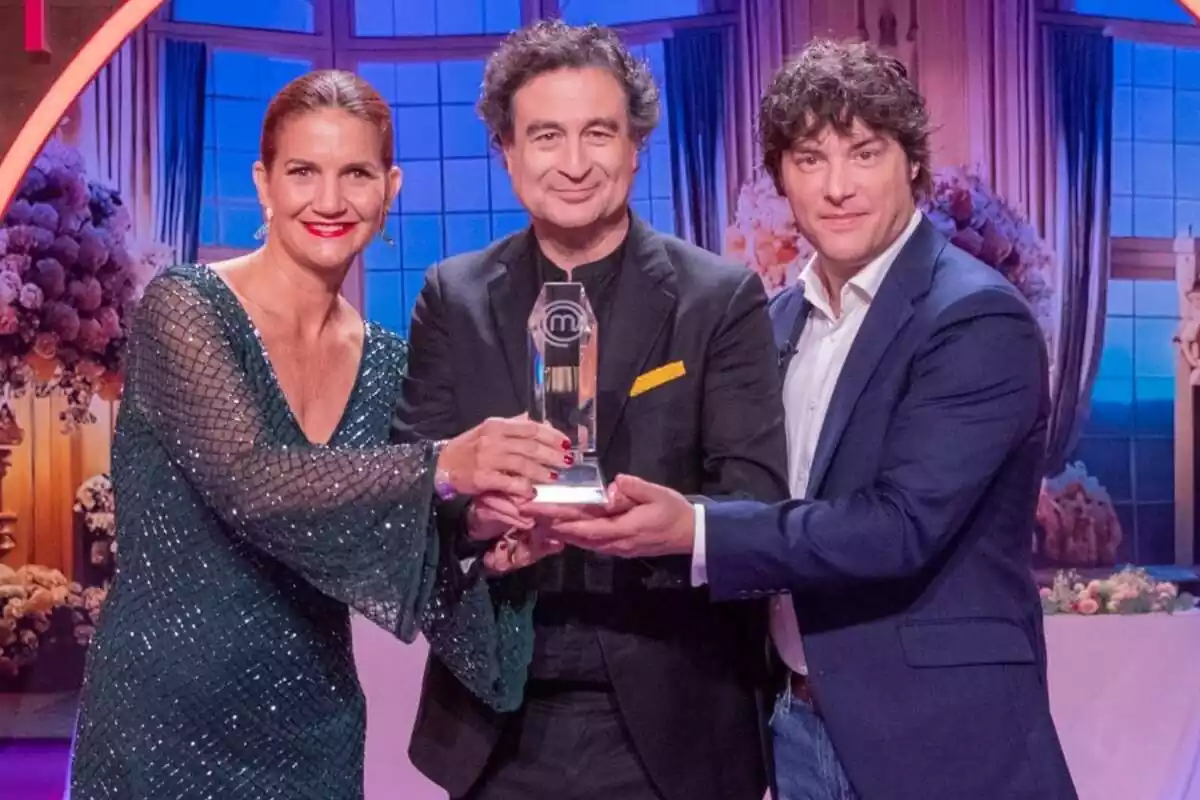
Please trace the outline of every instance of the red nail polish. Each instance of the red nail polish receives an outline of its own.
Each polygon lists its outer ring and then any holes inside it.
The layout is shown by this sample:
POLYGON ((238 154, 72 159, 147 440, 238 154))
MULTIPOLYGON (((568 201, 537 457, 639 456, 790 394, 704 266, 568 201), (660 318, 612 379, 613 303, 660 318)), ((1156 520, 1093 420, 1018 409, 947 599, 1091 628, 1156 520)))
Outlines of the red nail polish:
POLYGON ((562 448, 565 450, 569 450, 571 449, 571 445, 569 440, 563 440, 562 444, 562 448))
POLYGON ((558 480, 559 477, 559 473, 555 472, 551 472, 550 475, 550 479, 553 480, 558 480))
POLYGON ((572 465, 575 459, 573 454, 567 454, 564 458, 564 462, 568 465, 572 465))

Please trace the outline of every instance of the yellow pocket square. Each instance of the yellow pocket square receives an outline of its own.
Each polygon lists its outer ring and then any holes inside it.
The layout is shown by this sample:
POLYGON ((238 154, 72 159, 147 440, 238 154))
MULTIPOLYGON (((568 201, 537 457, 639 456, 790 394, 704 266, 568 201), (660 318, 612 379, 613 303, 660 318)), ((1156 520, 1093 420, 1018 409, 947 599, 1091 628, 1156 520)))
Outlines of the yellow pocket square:
POLYGON ((676 361, 656 368, 643 374, 636 379, 630 393, 630 397, 636 397, 640 395, 686 375, 686 370, 683 361, 676 361))

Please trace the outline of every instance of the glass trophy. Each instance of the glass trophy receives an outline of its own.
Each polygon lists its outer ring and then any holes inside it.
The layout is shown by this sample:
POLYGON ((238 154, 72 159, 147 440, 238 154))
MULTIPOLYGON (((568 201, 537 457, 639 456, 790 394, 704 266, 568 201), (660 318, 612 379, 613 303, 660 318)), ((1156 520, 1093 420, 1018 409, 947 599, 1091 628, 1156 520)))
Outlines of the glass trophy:
POLYGON ((551 282, 543 285, 529 318, 528 331, 532 384, 530 419, 552 425, 570 441, 574 463, 559 471, 557 481, 536 486, 536 502, 560 504, 604 504, 607 498, 602 474, 595 451, 598 350, 598 331, 596 319, 582 284, 573 282, 551 282))

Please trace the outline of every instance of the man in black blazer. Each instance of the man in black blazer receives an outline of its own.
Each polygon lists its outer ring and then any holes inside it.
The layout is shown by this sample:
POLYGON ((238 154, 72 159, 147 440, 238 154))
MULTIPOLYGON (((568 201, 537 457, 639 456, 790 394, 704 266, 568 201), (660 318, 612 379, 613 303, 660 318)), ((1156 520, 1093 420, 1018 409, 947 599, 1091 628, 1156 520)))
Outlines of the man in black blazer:
MULTIPOLYGON (((604 474, 631 473, 686 493, 775 501, 787 496, 783 411, 765 294, 757 275, 675 238, 655 232, 628 208, 640 148, 659 119, 659 101, 652 79, 610 30, 544 22, 514 33, 489 60, 479 106, 533 225, 480 251, 450 258, 430 270, 412 318, 409 376, 395 420, 395 439, 450 437, 489 417, 518 415, 528 409, 530 388, 526 325, 542 282, 570 280, 583 283, 598 320, 599 339, 597 450, 604 474)), ((494 715, 433 658, 428 665, 410 751, 415 766, 457 798, 519 800, 550 798, 620 798, 624 800, 760 800, 766 787, 760 701, 766 687, 765 608, 758 604, 710 605, 707 589, 691 588, 687 558, 617 560, 569 548, 510 580, 536 580, 535 645, 525 708, 513 715, 494 715)), ((469 529, 476 540, 535 524, 505 497, 484 496, 467 505, 448 503, 439 511, 452 537, 469 529)))

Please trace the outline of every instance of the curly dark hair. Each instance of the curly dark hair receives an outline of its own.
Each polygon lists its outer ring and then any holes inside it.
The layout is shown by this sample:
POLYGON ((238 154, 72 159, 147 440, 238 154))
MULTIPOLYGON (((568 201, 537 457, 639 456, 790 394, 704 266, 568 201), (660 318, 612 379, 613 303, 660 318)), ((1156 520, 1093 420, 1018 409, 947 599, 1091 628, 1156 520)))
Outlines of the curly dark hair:
POLYGON ((639 145, 643 144, 658 123, 660 116, 659 92, 647 64, 634 57, 612 29, 595 25, 573 26, 558 20, 543 20, 510 34, 487 61, 477 111, 489 129, 493 146, 499 148, 513 137, 513 97, 520 88, 536 76, 561 69, 603 68, 611 72, 623 86, 626 95, 631 137, 639 145))
POLYGON ((817 38, 777 72, 761 102, 758 123, 764 166, 782 194, 781 167, 782 157, 800 140, 816 135, 828 127, 843 136, 848 135, 856 119, 876 133, 894 138, 918 171, 912 185, 914 196, 928 195, 932 186, 930 159, 930 120, 924 99, 910 81, 903 63, 866 42, 841 43, 817 38))

